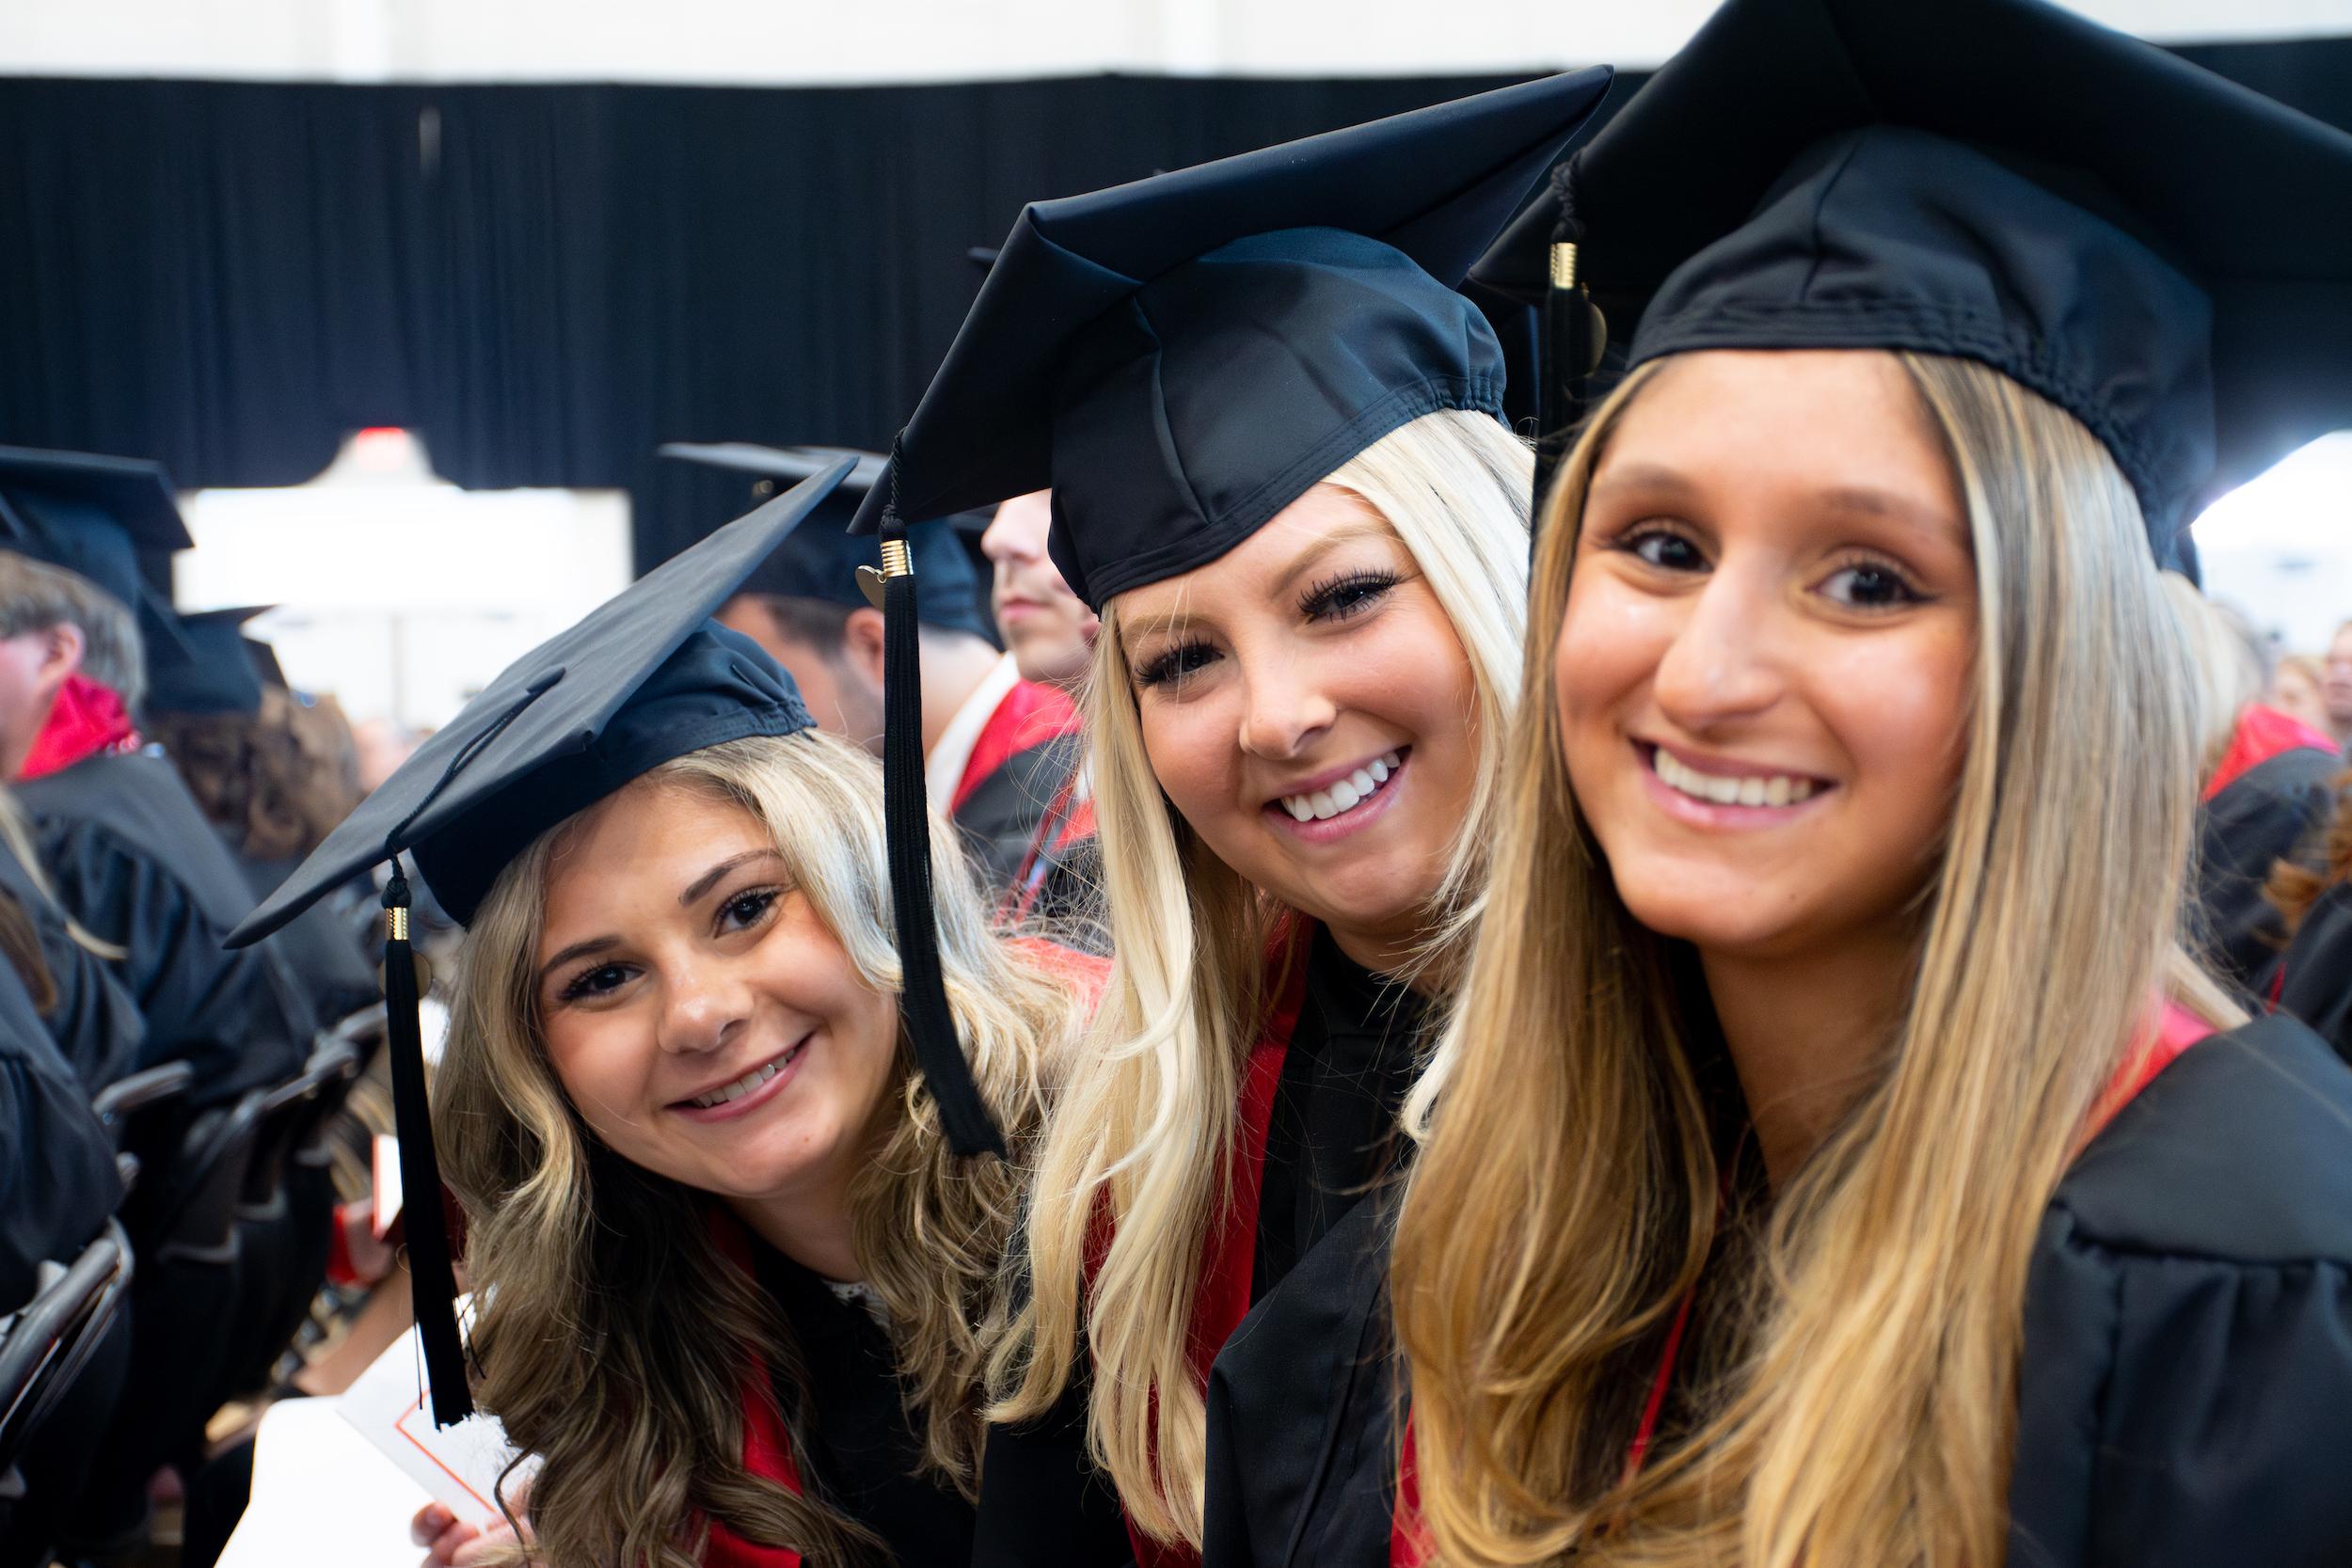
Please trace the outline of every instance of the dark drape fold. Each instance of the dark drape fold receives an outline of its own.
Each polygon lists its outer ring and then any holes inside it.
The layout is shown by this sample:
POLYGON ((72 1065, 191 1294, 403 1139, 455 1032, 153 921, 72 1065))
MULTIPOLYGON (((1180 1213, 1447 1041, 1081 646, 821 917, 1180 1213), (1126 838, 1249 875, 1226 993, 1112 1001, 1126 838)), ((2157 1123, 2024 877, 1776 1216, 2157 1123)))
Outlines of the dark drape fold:
MULTIPOLYGON (((599 85, 400 87, 0 78, 0 441, 157 457, 184 486, 293 484, 316 475, 353 428, 397 423, 421 431, 437 470, 465 486, 627 487, 633 493, 640 564, 660 561, 740 509, 741 490, 721 476, 651 456, 661 440, 724 439, 884 447, 952 339, 978 280, 964 250, 999 240, 1023 205, 1502 85, 1509 78, 1228 79, 1112 76, 904 87, 749 88, 599 85)), ((2187 47, 2183 54, 2318 116, 2352 127, 2352 38, 2187 47)))

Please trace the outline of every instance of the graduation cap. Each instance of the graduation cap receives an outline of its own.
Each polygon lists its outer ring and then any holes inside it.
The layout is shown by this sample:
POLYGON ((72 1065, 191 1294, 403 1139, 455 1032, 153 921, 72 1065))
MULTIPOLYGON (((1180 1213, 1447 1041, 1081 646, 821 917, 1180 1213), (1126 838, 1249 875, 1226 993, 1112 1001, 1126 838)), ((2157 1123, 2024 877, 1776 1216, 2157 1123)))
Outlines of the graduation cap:
POLYGON ((144 640, 156 654, 182 652, 178 622, 168 604, 150 586, 140 568, 141 555, 165 555, 193 546, 166 471, 159 464, 139 459, 0 446, 0 546, 76 574, 136 612, 144 640))
MULTIPOLYGON (((438 1195, 441 1189, 427 1110, 407 924, 410 893, 399 859, 405 850, 440 905, 461 924, 471 921, 499 873, 542 833, 665 761, 746 736, 791 736, 812 726, 792 679, 751 641, 708 620, 763 559, 841 483, 853 466, 846 458, 697 543, 507 668, 376 790, 227 939, 230 946, 248 945, 284 926, 318 898, 382 862, 391 863, 384 974, 415 1301, 436 1422, 446 1425, 471 1412, 452 1305, 453 1283, 438 1195)), ((918 1038, 915 1056, 933 1090, 944 1127, 959 1151, 1002 1147, 959 1052, 951 1063, 926 1053, 918 1038)))
POLYGON ((249 649, 259 648, 267 655, 268 645, 244 636, 243 624, 275 606, 252 606, 180 614, 178 647, 161 651, 150 663, 147 706, 153 711, 199 715, 260 712, 264 683, 249 649))
POLYGON ((241 638, 245 653, 257 678, 264 689, 289 690, 291 687, 271 643, 249 636, 241 638))
MULTIPOLYGON (((1526 299, 1547 298, 1557 321, 1605 313, 1613 369, 1696 349, 1888 348, 1957 356, 1986 363, 2074 414, 2106 446, 2137 493, 2158 563, 2173 562, 2184 525, 2202 504, 2319 434, 2352 422, 2352 137, 2155 48, 2036 0, 1731 0, 1561 172, 1551 192, 1473 270, 1474 277, 1526 299)), ((1595 345, 1565 330, 1552 340, 1561 428, 1581 401, 1595 345)))
MULTIPOLYGON (((875 541, 848 531, 858 507, 883 471, 886 461, 879 454, 828 447, 774 448, 747 443, 668 443, 657 449, 660 455, 748 475, 755 500, 846 459, 855 464, 838 488, 758 564, 738 592, 813 599, 859 609, 871 601, 859 585, 859 568, 879 569, 882 555, 875 541)), ((910 529, 908 539, 922 585, 918 615, 923 624, 998 642, 985 579, 965 542, 986 529, 987 514, 966 513, 910 529)))

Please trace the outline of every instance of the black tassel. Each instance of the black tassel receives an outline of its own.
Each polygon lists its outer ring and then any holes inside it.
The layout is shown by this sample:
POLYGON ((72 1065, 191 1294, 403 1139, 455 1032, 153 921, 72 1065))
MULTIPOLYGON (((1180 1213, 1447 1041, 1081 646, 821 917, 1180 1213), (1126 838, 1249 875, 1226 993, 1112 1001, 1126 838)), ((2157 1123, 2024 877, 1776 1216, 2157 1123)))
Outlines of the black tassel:
MULTIPOLYGON (((950 1146, 958 1155, 1006 1154, 1005 1144, 971 1076, 946 1000, 934 921, 925 769, 915 578, 911 571, 890 576, 883 582, 885 709, 884 755, 885 821, 898 942, 904 980, 900 1007, 914 1056, 930 1086, 950 1146)), ((885 515, 882 531, 887 560, 891 544, 904 540, 894 510, 885 515)))
POLYGON ((383 977, 388 1012, 389 1058, 397 1127, 405 1222, 413 1306, 424 1361, 433 1418, 437 1426, 450 1426, 473 1415, 466 1365, 453 1305, 456 1291, 424 1078, 416 966, 408 935, 410 890, 396 860, 382 899, 388 916, 383 977))

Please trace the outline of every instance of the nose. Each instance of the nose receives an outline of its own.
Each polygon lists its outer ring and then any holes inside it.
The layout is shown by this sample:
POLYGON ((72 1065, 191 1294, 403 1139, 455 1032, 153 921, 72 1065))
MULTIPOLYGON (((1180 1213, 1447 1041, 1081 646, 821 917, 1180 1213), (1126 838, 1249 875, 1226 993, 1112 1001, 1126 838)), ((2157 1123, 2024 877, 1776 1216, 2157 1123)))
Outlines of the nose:
POLYGON ((1653 682, 1653 696, 1665 717, 1688 733, 1698 734, 1766 711, 1784 692, 1779 642, 1789 633, 1774 585, 1755 576, 1718 567, 1688 605, 1658 666, 1653 682))
POLYGON ((1266 760, 1286 761, 1298 755, 1336 721, 1336 707, 1307 663, 1285 657, 1262 656, 1254 660, 1241 657, 1245 703, 1238 742, 1243 752, 1266 760))
POLYGON ((750 1000, 747 989, 731 979, 724 966, 689 960, 667 964, 660 974, 662 1004, 657 1025, 657 1046, 673 1054, 697 1054, 714 1052, 727 1044, 749 1021, 750 1000))

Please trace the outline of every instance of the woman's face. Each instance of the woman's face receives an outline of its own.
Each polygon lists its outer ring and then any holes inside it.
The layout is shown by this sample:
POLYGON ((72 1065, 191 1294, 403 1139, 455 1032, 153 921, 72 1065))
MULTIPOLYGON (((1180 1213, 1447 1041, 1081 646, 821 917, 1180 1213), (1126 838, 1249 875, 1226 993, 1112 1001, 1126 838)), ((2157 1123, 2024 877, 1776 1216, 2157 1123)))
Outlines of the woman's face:
POLYGON ((1555 656, 1558 715, 1570 781, 1628 909, 1647 927, 1714 955, 1772 958, 1809 953, 1876 931, 1926 884, 1944 837, 1963 756, 1978 619, 1976 578, 1963 503, 1947 458, 1898 363, 1879 353, 1696 353, 1671 359, 1624 413, 1592 478, 1555 656))
POLYGON ((1420 938, 1474 784, 1477 754, 1472 672, 1456 634, 1413 559, 1380 515, 1353 492, 1318 484, 1223 558, 1193 571, 1118 596, 1122 655, 1135 688, 1145 748, 1159 784, 1194 831, 1231 869, 1271 895, 1329 926, 1345 951, 1375 967, 1392 967, 1420 938))
POLYGON ((803 894, 793 887, 764 827, 746 810, 680 785, 639 781, 592 808, 570 829, 550 863, 533 982, 548 1059, 572 1101, 599 1140, 634 1164, 693 1188, 737 1199, 839 1194, 857 1166, 897 1064, 896 1012, 890 997, 870 990, 803 894))

